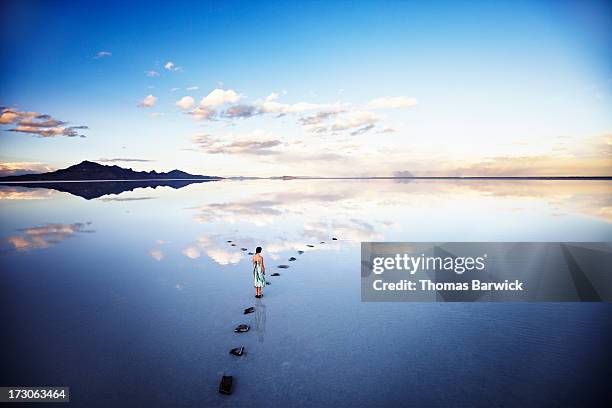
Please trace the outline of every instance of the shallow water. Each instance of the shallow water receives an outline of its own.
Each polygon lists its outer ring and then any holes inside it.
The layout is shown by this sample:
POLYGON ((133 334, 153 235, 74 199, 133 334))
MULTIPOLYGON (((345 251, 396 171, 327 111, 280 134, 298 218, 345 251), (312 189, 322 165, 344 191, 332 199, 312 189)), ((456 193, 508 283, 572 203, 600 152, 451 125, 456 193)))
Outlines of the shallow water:
POLYGON ((482 181, 470 180, 397 182, 390 180, 214 181, 175 187, 143 188, 92 198, 91 188, 86 198, 45 188, 0 186, 0 234, 1 300, 3 385, 70 385, 72 402, 80 406, 108 406, 122 402, 140 406, 245 406, 302 405, 527 406, 585 405, 603 399, 610 376, 611 306, 607 303, 362 303, 360 299, 359 242, 368 241, 612 241, 612 181, 482 181), (262 245, 271 284, 262 300, 254 300, 248 251, 262 245), (231 397, 216 392, 222 373, 234 375, 235 387, 231 397), (251 325, 249 333, 235 334, 232 329, 241 322, 251 325), (231 347, 245 345, 244 357, 228 355, 231 347), (243 308, 256 306, 255 314, 242 315, 243 308))

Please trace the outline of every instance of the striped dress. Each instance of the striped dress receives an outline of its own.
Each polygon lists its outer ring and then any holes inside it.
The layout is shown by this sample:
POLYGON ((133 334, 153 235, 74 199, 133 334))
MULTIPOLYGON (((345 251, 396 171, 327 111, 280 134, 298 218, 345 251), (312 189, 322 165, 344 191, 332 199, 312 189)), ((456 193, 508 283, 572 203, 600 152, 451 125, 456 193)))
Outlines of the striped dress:
POLYGON ((258 288, 262 288, 265 287, 265 275, 262 269, 261 260, 257 260, 255 261, 254 262, 253 273, 254 283, 254 287, 258 288))

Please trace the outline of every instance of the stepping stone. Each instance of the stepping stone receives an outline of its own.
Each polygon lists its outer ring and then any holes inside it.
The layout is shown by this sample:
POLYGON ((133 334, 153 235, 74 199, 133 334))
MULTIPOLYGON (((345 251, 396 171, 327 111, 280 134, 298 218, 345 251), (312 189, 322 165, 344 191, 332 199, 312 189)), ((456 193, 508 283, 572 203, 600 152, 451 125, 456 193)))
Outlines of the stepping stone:
POLYGON ((229 353, 235 356, 242 356, 244 352, 244 347, 242 346, 240 347, 238 347, 231 349, 229 353))
POLYGON ((290 261, 294 261, 297 259, 295 257, 291 257, 287 260, 290 261))
POLYGON ((228 240, 227 243, 232 243, 232 240, 228 240))
POLYGON ((325 242, 326 241, 321 241, 320 244, 324 244, 325 242))
POLYGON ((233 376, 227 376, 223 375, 219 387, 219 392, 223 394, 230 395, 232 391, 233 380, 233 376))
POLYGON ((335 237, 333 237, 332 240, 337 241, 335 240, 339 240, 335 237))
POLYGON ((236 244, 232 243, 231 246, 233 247, 238 246, 236 244))
POLYGON ((271 283, 267 281, 266 282, 265 281, 266 285, 271 285, 271 283))
POLYGON ((248 325, 245 324, 241 324, 235 328, 234 331, 234 332, 239 333, 248 332, 250 328, 248 325))
POLYGON ((248 255, 254 255, 254 253, 252 252, 248 252, 248 255))
POLYGON ((277 268, 285 269, 289 268, 289 265, 278 265, 277 268))
POLYGON ((244 308, 244 313, 242 314, 247 314, 252 313, 256 310, 255 309, 254 307, 250 307, 245 309, 244 308))
POLYGON ((247 248, 241 248, 242 251, 247 251, 247 248))
POLYGON ((271 276, 280 276, 280 273, 274 272, 276 273, 272 273, 271 276))
POLYGON ((309 244, 305 246, 312 248, 315 246, 313 245, 311 245, 309 244))
POLYGON ((302 254, 305 252, 301 250, 296 251, 299 253, 297 254, 302 254))

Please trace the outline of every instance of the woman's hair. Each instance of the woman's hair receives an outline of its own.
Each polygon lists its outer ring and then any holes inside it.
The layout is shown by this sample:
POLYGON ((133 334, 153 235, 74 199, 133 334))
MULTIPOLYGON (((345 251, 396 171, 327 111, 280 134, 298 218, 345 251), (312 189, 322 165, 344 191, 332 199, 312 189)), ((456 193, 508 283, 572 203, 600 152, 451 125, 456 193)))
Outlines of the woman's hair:
POLYGON ((257 247, 255 252, 257 253, 261 253, 262 251, 262 247, 258 247, 260 246, 257 247))

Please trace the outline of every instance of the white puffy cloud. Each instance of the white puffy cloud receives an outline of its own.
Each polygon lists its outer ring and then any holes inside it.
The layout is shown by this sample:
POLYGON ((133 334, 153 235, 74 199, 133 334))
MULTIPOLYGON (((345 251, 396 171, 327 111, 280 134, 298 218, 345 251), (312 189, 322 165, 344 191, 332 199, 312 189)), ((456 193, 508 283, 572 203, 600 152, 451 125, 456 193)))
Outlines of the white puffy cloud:
POLYGON ((190 109, 194 106, 195 102, 194 98, 190 96, 184 96, 176 102, 176 106, 184 110, 190 109))
POLYGON ((373 109, 385 109, 404 108, 416 106, 417 102, 416 98, 410 97, 401 96, 393 97, 388 96, 371 100, 368 104, 368 108, 373 109))
POLYGON ((93 58, 95 59, 99 59, 112 56, 112 53, 108 51, 100 51, 98 52, 97 52, 95 57, 93 58))
POLYGON ((182 252, 185 256, 191 259, 199 259, 204 251, 207 256, 215 262, 221 265, 235 264, 239 263, 243 256, 241 252, 229 251, 217 244, 215 244, 207 237, 200 237, 195 244, 185 248, 182 252))
POLYGON ((164 64, 164 68, 167 70, 172 71, 179 72, 183 71, 182 67, 178 66, 173 62, 171 61, 169 61, 164 64))
POLYGON ((196 259, 200 257, 201 253, 198 247, 194 246, 190 246, 186 248, 181 252, 185 255, 185 256, 191 259, 196 259))
POLYGON ((144 98, 140 105, 140 107, 145 108, 150 108, 154 106, 155 105, 158 98, 151 94, 144 98))
POLYGON ((212 91, 205 97, 200 101, 200 106, 205 107, 209 107, 222 105, 227 103, 231 103, 230 104, 239 102, 242 96, 233 90, 226 90, 217 88, 212 91))

